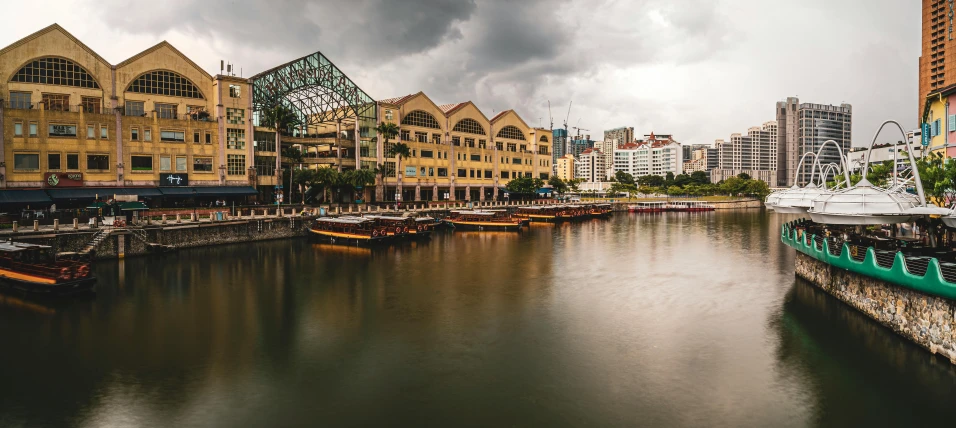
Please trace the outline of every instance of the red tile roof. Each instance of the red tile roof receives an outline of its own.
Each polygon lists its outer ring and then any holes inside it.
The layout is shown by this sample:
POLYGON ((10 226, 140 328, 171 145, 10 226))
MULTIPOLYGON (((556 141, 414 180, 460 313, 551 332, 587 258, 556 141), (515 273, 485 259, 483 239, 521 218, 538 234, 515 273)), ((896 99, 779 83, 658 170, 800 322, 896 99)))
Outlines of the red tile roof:
POLYGON ((399 105, 403 103, 409 99, 418 94, 409 94, 404 96, 379 100, 380 103, 384 103, 388 104, 399 105))
POLYGON ((443 104, 438 106, 446 115, 451 113, 466 105, 469 102, 464 102, 449 104, 443 104))
POLYGON ((495 115, 490 121, 490 122, 494 122, 495 121, 507 113, 512 111, 514 110, 509 109, 507 110, 505 110, 495 115))

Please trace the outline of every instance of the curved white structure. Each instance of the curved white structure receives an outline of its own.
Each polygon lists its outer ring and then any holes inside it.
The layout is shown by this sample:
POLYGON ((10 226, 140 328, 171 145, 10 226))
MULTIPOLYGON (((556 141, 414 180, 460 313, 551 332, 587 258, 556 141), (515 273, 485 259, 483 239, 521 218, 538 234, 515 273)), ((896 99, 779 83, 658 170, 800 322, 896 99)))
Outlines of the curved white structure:
MULTIPOLYGON (((801 189, 797 183, 797 175, 802 169, 803 163, 807 156, 814 156, 814 162, 816 162, 816 154, 812 152, 805 152, 802 156, 794 173, 793 180, 793 184, 790 188, 773 192, 766 197, 765 202, 765 207, 772 210, 777 211, 777 208, 780 198, 792 191, 796 191, 801 189)), ((778 212, 784 213, 785 212, 779 211, 778 212)))
MULTIPOLYGON (((820 195, 812 202, 812 207, 808 212, 813 221, 819 223, 854 225, 888 224, 908 222, 918 215, 916 208, 926 206, 925 198, 917 167, 912 172, 917 195, 908 194, 899 184, 892 189, 884 189, 873 185, 864 178, 854 186, 841 191, 820 195)), ((912 144, 899 124, 894 121, 886 121, 880 127, 874 136, 864 162, 864 168, 868 165, 873 146, 880 132, 889 123, 895 124, 907 142, 907 151, 911 165, 915 165, 912 144)))
POLYGON ((777 212, 784 214, 802 214, 807 212, 813 205, 813 201, 820 196, 831 193, 825 186, 825 173, 821 178, 821 183, 819 186, 814 183, 814 178, 817 171, 821 154, 827 145, 832 144, 837 150, 839 154, 845 175, 846 183, 850 181, 845 158, 841 147, 833 140, 828 140, 823 143, 814 156, 814 162, 811 172, 811 176, 808 184, 804 188, 791 189, 781 194, 776 202, 774 209, 777 212))

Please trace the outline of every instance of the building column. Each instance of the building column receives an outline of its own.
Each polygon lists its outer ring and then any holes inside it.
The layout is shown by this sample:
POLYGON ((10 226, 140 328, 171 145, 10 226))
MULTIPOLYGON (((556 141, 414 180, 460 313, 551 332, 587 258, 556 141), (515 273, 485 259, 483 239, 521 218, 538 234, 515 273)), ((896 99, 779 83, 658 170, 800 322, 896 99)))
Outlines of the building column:
POLYGON ((484 202, 485 200, 485 187, 483 184, 480 188, 479 201, 484 202))
MULTIPOLYGON (((497 148, 497 145, 493 138, 490 138, 490 142, 493 152, 493 177, 494 181, 493 194, 493 199, 496 200, 498 199, 498 193, 500 174, 500 168, 499 163, 500 159, 500 154, 497 148)), ((491 134, 493 136, 493 128, 491 134)))
POLYGON ((116 157, 117 177, 117 186, 123 186, 125 178, 123 161, 124 157, 122 139, 123 135, 122 124, 122 116, 118 109, 114 108, 115 130, 114 135, 116 147, 116 157))
POLYGON ((471 201, 471 196, 470 191, 471 187, 470 185, 466 185, 466 188, 465 201, 471 201))
POLYGON ((336 120, 336 133, 335 142, 336 146, 337 166, 337 170, 340 174, 342 171, 342 164, 341 139, 341 120, 336 120))
POLYGON ((456 201, 456 197, 455 190, 456 192, 455 178, 455 174, 451 174, 450 176, 449 195, 449 201, 456 201))
POLYGON ((432 196, 432 201, 438 201, 439 199, 439 188, 437 184, 436 183, 433 187, 432 196))
POLYGON ((354 151, 355 151, 354 156, 356 164, 355 169, 357 170, 361 169, 361 163, 360 146, 361 142, 360 131, 360 120, 357 115, 355 122, 354 135, 355 146, 354 151))
POLYGON ((421 199, 421 188, 420 184, 416 184, 415 189, 415 193, 414 200, 416 201, 420 201, 421 199))
POLYGON ((5 134, 4 121, 5 100, 0 97, 0 156, 3 159, 0 159, 0 188, 6 188, 6 166, 4 132, 5 134))

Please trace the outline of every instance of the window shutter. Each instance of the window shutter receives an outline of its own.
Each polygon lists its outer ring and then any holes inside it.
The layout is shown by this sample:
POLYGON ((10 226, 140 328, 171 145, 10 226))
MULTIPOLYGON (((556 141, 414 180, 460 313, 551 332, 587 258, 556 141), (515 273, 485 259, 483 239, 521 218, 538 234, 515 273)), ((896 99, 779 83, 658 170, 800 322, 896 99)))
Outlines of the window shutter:
POLYGON ((952 132, 956 131, 956 115, 950 115, 948 118, 948 126, 947 130, 948 132, 952 132))

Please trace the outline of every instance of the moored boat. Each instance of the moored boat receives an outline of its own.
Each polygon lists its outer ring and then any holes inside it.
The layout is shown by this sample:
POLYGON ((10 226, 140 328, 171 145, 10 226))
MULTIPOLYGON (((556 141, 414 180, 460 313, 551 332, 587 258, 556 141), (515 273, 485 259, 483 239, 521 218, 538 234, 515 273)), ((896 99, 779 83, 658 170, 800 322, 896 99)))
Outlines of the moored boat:
POLYGON ((612 208, 611 204, 595 204, 590 207, 590 216, 598 218, 604 218, 609 217, 612 213, 612 208))
POLYGON ((313 234, 322 238, 335 242, 341 240, 346 242, 367 243, 379 243, 391 239, 385 227, 378 224, 375 220, 366 218, 356 217, 349 217, 347 218, 322 218, 316 219, 310 229, 313 234))
POLYGON ((648 213, 657 213, 666 211, 667 206, 667 202, 640 202, 633 205, 629 205, 628 208, 629 212, 648 213))
POLYGON ((523 225, 527 224, 529 220, 511 216, 506 210, 453 210, 450 214, 444 221, 457 229, 470 230, 511 230, 516 231, 520 230, 523 225))
POLYGON ((51 246, 13 242, 0 242, 0 283, 7 287, 26 292, 51 295, 65 295, 89 293, 94 291, 96 279, 92 272, 92 262, 84 256, 77 255, 73 257, 56 255, 51 246))
POLYGON ((380 215, 367 215, 361 218, 364 218, 374 220, 378 226, 384 227, 387 236, 398 238, 404 238, 409 237, 417 232, 417 225, 413 217, 386 216, 380 215))

